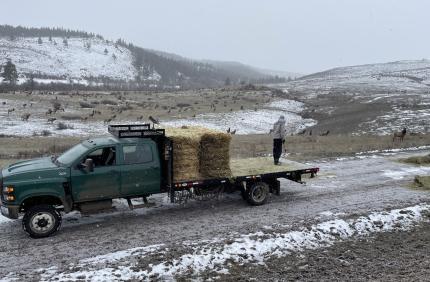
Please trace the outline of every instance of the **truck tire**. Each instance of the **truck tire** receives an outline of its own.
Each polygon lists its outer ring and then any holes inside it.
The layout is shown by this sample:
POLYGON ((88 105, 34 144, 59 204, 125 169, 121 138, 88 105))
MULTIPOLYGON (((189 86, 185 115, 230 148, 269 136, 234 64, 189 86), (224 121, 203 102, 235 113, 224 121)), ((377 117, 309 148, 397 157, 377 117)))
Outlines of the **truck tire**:
POLYGON ((47 205, 39 205, 31 207, 27 210, 22 220, 23 228, 32 238, 40 238, 47 237, 51 235, 56 232, 60 228, 62 219, 60 214, 53 206, 47 205))
POLYGON ((269 187, 266 183, 262 182, 255 182, 257 183, 253 183, 249 184, 249 187, 247 187, 247 200, 249 204, 256 206, 262 205, 266 203, 268 198, 269 192, 269 187))

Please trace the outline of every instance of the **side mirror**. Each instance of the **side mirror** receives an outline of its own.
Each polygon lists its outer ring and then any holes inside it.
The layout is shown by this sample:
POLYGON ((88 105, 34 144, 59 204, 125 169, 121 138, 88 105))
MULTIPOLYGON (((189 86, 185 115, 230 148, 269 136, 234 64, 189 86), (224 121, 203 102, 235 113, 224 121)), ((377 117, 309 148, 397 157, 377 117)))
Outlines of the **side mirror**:
POLYGON ((84 167, 87 172, 93 172, 94 170, 94 163, 92 159, 91 158, 87 158, 89 159, 86 159, 84 163, 84 167))

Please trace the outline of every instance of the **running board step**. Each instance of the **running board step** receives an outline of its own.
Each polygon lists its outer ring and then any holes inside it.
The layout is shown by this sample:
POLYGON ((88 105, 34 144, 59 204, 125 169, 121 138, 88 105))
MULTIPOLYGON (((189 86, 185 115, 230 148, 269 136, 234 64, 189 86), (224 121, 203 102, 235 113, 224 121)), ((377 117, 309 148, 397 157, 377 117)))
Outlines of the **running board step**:
POLYGON ((144 204, 134 205, 133 204, 130 198, 127 198, 127 202, 130 209, 131 210, 139 208, 150 207, 156 206, 155 205, 155 203, 149 203, 146 197, 143 197, 144 204))

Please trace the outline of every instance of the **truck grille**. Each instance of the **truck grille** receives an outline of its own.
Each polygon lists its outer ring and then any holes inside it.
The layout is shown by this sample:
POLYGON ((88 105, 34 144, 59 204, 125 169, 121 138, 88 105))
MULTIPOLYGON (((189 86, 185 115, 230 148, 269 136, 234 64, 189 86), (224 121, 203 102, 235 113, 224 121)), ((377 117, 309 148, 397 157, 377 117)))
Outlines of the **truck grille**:
MULTIPOLYGON (((1 189, 0 195, 0 199, 3 200, 4 200, 3 187, 3 182, 2 171, 0 167, 0 191, 1 189)), ((1 206, 1 201, 0 204, 1 206)))

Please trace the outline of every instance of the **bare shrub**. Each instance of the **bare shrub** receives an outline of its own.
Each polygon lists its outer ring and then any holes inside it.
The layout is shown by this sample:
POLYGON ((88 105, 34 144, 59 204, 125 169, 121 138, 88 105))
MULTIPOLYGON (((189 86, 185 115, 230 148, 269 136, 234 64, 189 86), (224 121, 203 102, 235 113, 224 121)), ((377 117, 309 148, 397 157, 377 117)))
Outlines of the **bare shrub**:
POLYGON ((81 118, 81 116, 76 114, 63 114, 65 115, 61 115, 61 119, 66 120, 80 120, 81 118))
POLYGON ((190 107, 191 105, 187 103, 177 103, 176 106, 180 108, 190 107))
POLYGON ((56 101, 52 101, 52 104, 54 111, 59 111, 62 107, 61 108, 61 103, 59 101, 55 100, 56 101))
POLYGON ((80 101, 79 104, 81 108, 93 108, 96 107, 92 104, 86 102, 80 101))
POLYGON ((41 134, 39 135, 46 137, 51 135, 52 134, 51 131, 47 130, 42 130, 41 134))
POLYGON ((101 100, 100 103, 106 105, 115 105, 119 104, 115 101, 107 99, 103 99, 105 100, 101 100))
POLYGON ((57 125, 57 130, 73 129, 74 129, 73 125, 68 124, 61 122, 60 121, 57 125))

